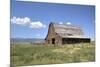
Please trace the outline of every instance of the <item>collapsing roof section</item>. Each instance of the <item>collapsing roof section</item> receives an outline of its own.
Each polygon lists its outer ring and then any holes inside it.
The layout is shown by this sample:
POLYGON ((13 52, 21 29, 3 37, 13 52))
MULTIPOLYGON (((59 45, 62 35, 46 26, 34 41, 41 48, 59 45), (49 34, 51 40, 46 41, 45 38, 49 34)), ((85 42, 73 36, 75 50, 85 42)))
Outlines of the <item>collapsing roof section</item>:
POLYGON ((65 38, 87 38, 83 36, 85 35, 84 34, 81 28, 82 27, 71 25, 73 24, 68 25, 70 24, 62 24, 54 23, 50 23, 53 24, 54 29, 55 33, 57 33, 60 37, 65 38))

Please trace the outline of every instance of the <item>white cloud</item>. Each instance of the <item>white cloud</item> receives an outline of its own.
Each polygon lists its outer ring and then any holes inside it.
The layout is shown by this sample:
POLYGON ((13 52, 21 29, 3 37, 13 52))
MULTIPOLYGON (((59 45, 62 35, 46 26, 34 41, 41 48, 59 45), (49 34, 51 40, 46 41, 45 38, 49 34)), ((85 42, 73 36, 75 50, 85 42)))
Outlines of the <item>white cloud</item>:
POLYGON ((26 17, 23 18, 19 17, 12 17, 11 19, 11 23, 21 25, 26 25, 30 27, 31 28, 37 29, 44 28, 47 26, 39 21, 31 21, 30 18, 26 17))
POLYGON ((63 23, 65 22, 59 22, 59 24, 64 24, 71 25, 71 22, 63 23))
POLYGON ((30 28, 36 28, 40 29, 41 28, 45 28, 47 26, 43 24, 39 21, 35 21, 37 22, 31 22, 30 24, 30 28))
POLYGON ((59 22, 59 24, 63 24, 63 22, 59 22))
POLYGON ((17 24, 24 25, 31 22, 30 19, 31 18, 25 17, 24 18, 18 17, 12 17, 11 19, 11 23, 17 24))
POLYGON ((71 22, 68 22, 65 24, 70 25, 71 25, 71 22))

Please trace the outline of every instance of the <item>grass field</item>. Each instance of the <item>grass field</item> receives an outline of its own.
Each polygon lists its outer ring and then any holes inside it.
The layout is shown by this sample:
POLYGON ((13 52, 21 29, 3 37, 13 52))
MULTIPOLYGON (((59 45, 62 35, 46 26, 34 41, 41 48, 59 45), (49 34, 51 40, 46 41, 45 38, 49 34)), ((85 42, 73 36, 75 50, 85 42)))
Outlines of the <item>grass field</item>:
POLYGON ((52 46, 38 45, 27 44, 23 45, 19 44, 14 45, 13 43, 11 46, 11 66, 19 66, 30 65, 45 64, 52 64, 65 63, 69 63, 84 62, 91 62, 95 61, 95 44, 93 43, 82 43, 80 44, 68 44, 60 46, 55 46, 57 47, 52 46))

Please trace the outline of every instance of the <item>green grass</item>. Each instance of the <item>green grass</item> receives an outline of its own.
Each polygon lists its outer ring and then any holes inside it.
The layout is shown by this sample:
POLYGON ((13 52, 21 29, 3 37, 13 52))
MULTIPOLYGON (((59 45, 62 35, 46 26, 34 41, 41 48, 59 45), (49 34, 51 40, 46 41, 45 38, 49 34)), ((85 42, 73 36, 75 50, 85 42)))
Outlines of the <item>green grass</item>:
POLYGON ((55 46, 57 47, 52 46, 38 45, 30 45, 32 44, 24 45, 18 44, 16 45, 12 44, 11 47, 11 65, 14 66, 19 66, 30 65, 45 64, 51 64, 66 63, 71 63, 82 62, 86 62, 95 61, 95 44, 93 43, 82 43, 80 44, 68 44, 60 46, 55 46))

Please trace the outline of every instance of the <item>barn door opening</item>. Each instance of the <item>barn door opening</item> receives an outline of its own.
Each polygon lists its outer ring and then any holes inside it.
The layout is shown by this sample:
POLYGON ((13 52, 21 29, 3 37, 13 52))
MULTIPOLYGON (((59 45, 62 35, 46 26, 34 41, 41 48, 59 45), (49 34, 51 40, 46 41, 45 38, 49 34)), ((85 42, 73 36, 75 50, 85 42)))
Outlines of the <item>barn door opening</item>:
POLYGON ((52 44, 55 44, 55 38, 52 38, 52 44))

